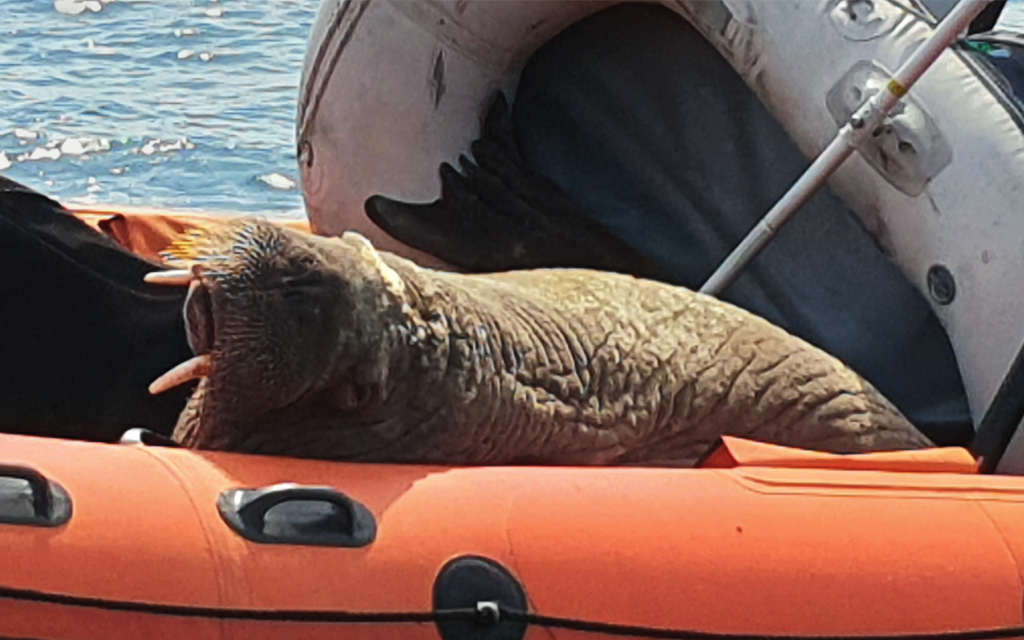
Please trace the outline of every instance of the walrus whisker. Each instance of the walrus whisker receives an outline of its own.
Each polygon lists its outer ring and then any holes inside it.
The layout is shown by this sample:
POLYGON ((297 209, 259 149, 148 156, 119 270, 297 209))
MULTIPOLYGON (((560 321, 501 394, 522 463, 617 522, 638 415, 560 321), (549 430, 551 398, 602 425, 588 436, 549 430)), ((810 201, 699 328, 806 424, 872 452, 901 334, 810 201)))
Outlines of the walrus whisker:
POLYGON ((186 361, 174 367, 152 382, 149 387, 149 392, 154 395, 161 393, 197 378, 208 376, 212 367, 212 357, 208 354, 204 354, 186 361))
POLYGON ((153 284, 175 286, 188 286, 194 277, 192 270, 188 269, 176 269, 172 270, 151 272, 144 276, 145 282, 153 284))

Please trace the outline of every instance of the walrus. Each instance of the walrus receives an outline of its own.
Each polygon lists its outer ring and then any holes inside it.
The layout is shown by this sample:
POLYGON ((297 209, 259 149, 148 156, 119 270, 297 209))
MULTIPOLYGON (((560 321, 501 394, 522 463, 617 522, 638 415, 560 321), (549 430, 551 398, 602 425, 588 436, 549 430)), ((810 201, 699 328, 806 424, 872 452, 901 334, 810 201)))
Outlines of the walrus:
POLYGON ((298 232, 255 219, 243 219, 176 245, 176 257, 188 260, 188 268, 148 274, 147 281, 190 286, 184 307, 188 341, 196 357, 174 368, 150 385, 155 394, 197 377, 200 381, 178 421, 172 438, 188 447, 330 460, 438 464, 690 465, 723 433, 778 444, 843 453, 928 447, 932 444, 873 387, 833 357, 740 308, 684 288, 620 274, 582 269, 542 269, 476 275, 435 271, 379 250, 354 231, 332 238, 298 232))

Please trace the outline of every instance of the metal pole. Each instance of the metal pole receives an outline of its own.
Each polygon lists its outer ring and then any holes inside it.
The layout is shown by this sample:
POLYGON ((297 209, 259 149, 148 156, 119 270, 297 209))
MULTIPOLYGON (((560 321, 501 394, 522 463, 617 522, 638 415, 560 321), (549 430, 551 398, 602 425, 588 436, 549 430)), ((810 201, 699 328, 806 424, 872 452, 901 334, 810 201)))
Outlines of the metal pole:
POLYGON ((884 90, 877 93, 856 112, 798 180, 722 263, 700 289, 703 294, 718 295, 732 283, 749 261, 754 258, 789 219, 827 180, 853 152, 861 141, 877 127, 888 113, 949 45, 954 42, 991 0, 961 0, 943 20, 932 34, 895 72, 884 90))

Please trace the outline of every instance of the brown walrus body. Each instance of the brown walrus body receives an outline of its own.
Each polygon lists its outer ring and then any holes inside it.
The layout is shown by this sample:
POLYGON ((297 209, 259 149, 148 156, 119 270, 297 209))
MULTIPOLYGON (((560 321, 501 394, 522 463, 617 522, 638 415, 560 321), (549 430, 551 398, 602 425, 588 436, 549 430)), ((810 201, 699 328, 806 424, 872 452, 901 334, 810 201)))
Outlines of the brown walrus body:
POLYGON ((325 459, 428 463, 689 464, 723 433, 774 443, 837 452, 917 448, 931 445, 886 399, 839 361, 752 314, 690 290, 621 275, 582 270, 540 270, 481 275, 435 272, 375 249, 358 234, 321 238, 250 220, 198 242, 192 254, 194 279, 186 308, 190 343, 209 365, 173 436, 187 446, 325 459))

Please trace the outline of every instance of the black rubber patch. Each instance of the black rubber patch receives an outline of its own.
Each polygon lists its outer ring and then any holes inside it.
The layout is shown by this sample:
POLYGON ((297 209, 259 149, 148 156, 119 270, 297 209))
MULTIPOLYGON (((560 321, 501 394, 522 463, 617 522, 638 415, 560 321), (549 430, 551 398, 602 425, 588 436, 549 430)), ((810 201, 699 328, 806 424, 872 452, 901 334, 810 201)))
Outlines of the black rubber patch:
POLYGON ((462 556, 447 563, 439 572, 434 585, 434 611, 466 608, 477 609, 480 614, 475 621, 445 620, 436 623, 440 635, 443 640, 522 640, 527 630, 527 622, 502 620, 496 605, 504 609, 523 612, 527 611, 527 599, 523 587, 509 571, 495 561, 480 556, 462 556))

